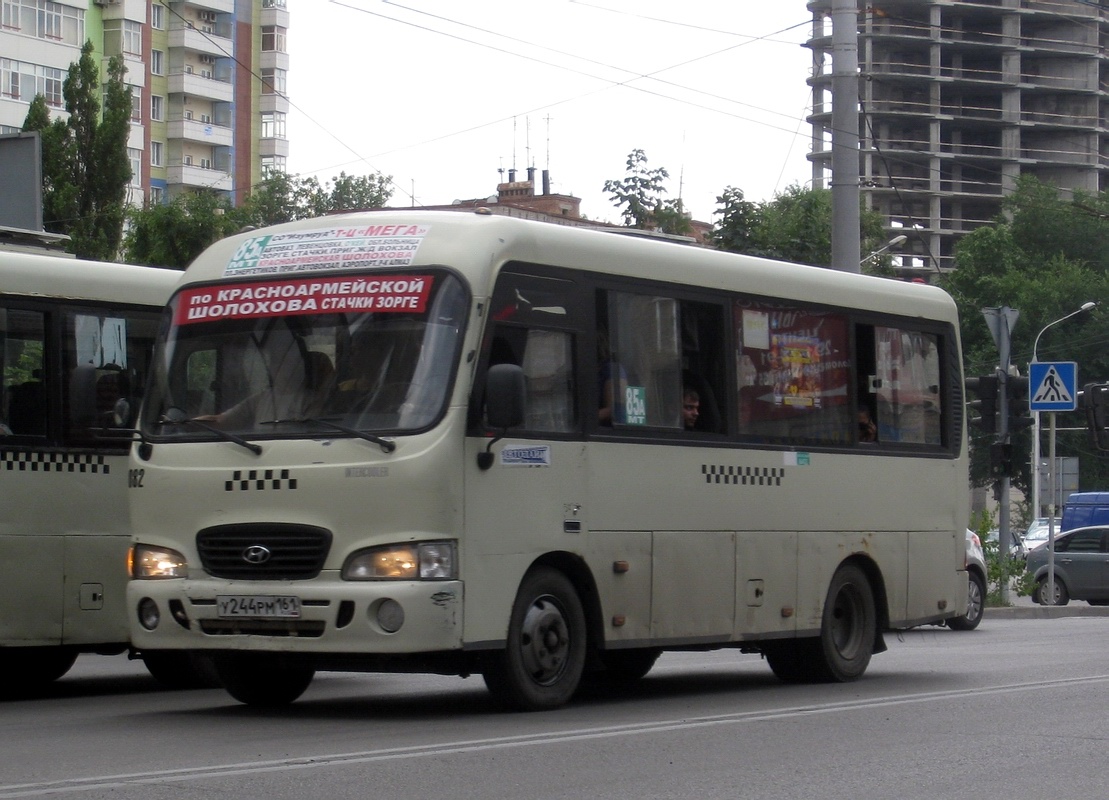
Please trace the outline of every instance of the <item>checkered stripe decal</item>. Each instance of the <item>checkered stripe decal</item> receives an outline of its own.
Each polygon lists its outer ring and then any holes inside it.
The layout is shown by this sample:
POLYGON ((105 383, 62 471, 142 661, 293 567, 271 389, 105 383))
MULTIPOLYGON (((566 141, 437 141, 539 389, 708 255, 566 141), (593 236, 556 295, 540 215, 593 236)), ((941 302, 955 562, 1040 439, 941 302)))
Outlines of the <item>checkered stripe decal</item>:
POLYGON ((702 464, 702 471, 706 483, 752 486, 781 486, 785 473, 785 469, 780 467, 776 468, 762 467, 763 468, 750 467, 702 464))
POLYGON ((110 467, 103 455, 79 454, 56 452, 0 450, 0 469, 7 471, 84 473, 106 475, 110 473, 110 467))
POLYGON ((236 491, 297 489, 297 480, 290 477, 290 470, 286 469, 277 470, 267 469, 265 470, 251 470, 247 471, 239 470, 234 471, 231 479, 225 482, 225 491, 236 491))

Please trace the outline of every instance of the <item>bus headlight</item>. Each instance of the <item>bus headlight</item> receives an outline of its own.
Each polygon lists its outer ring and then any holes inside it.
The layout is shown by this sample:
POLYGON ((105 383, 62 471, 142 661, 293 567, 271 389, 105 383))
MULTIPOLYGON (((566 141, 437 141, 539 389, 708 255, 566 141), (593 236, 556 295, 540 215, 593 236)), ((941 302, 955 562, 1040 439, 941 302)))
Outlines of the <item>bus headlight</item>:
POLYGON ((370 548, 356 552, 347 561, 342 570, 342 579, 349 580, 444 580, 457 578, 456 552, 454 542, 425 542, 392 545, 370 548))
POLYGON ((142 544, 136 544, 132 549, 130 571, 132 578, 139 579, 184 578, 188 576, 187 564, 183 555, 172 549, 142 544))

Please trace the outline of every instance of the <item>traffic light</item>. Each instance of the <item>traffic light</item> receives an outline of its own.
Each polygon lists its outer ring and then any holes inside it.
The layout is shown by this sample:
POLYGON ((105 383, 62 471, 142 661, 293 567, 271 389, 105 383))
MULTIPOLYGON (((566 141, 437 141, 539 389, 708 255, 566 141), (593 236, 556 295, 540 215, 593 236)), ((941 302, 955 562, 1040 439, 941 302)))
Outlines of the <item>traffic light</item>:
POLYGON ((1084 386, 1082 394, 1082 402, 1086 415, 1087 425, 1092 443, 1100 451, 1109 451, 1109 433, 1106 429, 1109 418, 1109 384, 1097 384, 1091 383, 1084 386))
POLYGON ((1007 426, 1010 433, 1031 426, 1034 421, 1030 411, 1029 402, 1029 378, 1025 376, 1007 376, 1006 396, 1007 400, 1007 426))
POLYGON ((999 380, 996 375, 966 378, 965 383, 967 397, 973 396, 977 399, 969 400, 966 404, 968 410, 977 412, 979 417, 968 420, 968 424, 976 425, 985 433, 993 434, 997 432, 997 407, 999 380))
POLYGON ((1013 477, 1012 445, 995 443, 990 445, 990 468, 991 474, 994 478, 1013 477))

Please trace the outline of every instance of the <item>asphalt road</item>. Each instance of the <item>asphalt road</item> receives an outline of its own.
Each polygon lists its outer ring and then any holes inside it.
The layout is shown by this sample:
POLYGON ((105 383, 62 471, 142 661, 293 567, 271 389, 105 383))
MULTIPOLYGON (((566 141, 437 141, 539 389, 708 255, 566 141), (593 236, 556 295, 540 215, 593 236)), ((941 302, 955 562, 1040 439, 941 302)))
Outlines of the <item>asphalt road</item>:
POLYGON ((784 798, 932 800, 951 798, 1097 798, 1105 796, 1104 750, 1109 731, 1109 667, 1105 663, 1109 619, 1081 615, 1086 603, 1060 608, 989 609, 978 631, 962 633, 931 626, 888 637, 889 651, 876 656, 863 680, 849 684, 790 686, 779 683, 759 657, 729 651, 666 654, 646 679, 619 692, 586 694, 559 711, 535 714, 502 713, 492 706, 480 678, 395 675, 321 674, 297 704, 267 713, 238 705, 221 690, 163 691, 138 664, 121 657, 82 657, 71 674, 37 697, 0 701, 0 799, 22 797, 148 800, 167 798, 257 800, 414 798, 504 800, 668 798, 784 798))

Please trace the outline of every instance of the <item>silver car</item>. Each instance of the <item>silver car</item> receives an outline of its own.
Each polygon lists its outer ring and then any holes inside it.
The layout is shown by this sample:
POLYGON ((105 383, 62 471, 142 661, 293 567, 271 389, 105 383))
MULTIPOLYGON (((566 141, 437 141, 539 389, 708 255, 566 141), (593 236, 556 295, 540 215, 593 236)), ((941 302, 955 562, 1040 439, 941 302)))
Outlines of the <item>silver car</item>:
POLYGON ((1034 601, 1043 605, 1066 605, 1070 599, 1084 600, 1093 605, 1109 605, 1109 526, 1091 526, 1071 530, 1056 536, 1054 561, 1055 581, 1054 598, 1050 595, 1048 583, 1048 548, 1045 542, 1029 552, 1026 563, 1035 580, 1034 601))
POLYGON ((947 620, 947 626, 954 630, 967 631, 977 628, 983 616, 987 591, 987 571, 980 539, 972 530, 966 529, 966 567, 968 574, 968 604, 964 615, 947 620))

